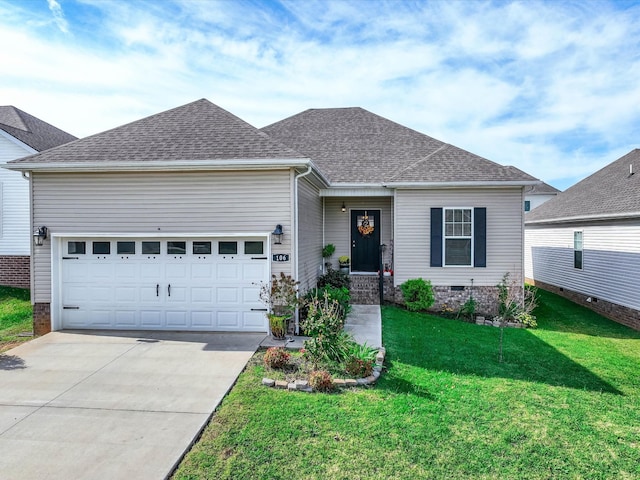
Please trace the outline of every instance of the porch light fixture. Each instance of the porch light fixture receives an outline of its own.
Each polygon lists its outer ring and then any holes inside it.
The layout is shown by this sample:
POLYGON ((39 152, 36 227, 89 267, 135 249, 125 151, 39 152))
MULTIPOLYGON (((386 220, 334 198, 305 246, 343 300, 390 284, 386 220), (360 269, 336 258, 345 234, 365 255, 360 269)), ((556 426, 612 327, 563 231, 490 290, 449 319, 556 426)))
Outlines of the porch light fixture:
POLYGON ((47 237, 47 227, 45 226, 40 226, 35 228, 33 233, 34 245, 37 246, 42 246, 44 242, 44 241, 47 237))
POLYGON ((344 202, 343 200, 341 208, 341 212, 345 213, 346 211, 346 207, 344 202))
POLYGON ((273 230, 272 234, 275 240, 275 244, 281 244, 281 242, 283 234, 283 228, 281 224, 277 224, 274 231, 273 230))

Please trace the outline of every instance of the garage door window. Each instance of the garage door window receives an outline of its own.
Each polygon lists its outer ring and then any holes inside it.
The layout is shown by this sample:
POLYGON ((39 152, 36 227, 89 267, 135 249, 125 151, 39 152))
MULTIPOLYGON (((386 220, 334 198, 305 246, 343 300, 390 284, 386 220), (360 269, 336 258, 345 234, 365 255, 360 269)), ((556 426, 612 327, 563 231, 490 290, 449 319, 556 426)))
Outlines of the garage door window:
POLYGON ((186 254, 186 242, 182 241, 168 241, 167 244, 167 252, 168 254, 177 255, 182 255, 186 254))
POLYGON ((210 255, 212 250, 211 249, 211 242, 205 241, 194 241, 193 244, 193 254, 198 255, 210 255))
POLYGON ((247 254, 263 254, 263 242, 261 241, 246 241, 244 245, 244 253, 247 254))
POLYGON ((69 241, 68 244, 68 254, 85 254, 86 252, 86 243, 83 241, 69 241))
POLYGON ((160 242, 158 241, 143 241, 141 246, 142 248, 142 254, 149 255, 159 255, 160 253, 160 242))
POLYGON ((122 254, 124 255, 131 254, 131 255, 135 254, 135 242, 131 241, 120 241, 122 242, 117 242, 117 254, 122 254))
POLYGON ((233 241, 222 241, 217 245, 219 246, 218 251, 219 254, 233 255, 237 254, 237 242, 233 241))
POLYGON ((92 249, 92 253, 95 255, 106 255, 110 254, 110 242, 106 241, 108 242, 93 242, 92 249))

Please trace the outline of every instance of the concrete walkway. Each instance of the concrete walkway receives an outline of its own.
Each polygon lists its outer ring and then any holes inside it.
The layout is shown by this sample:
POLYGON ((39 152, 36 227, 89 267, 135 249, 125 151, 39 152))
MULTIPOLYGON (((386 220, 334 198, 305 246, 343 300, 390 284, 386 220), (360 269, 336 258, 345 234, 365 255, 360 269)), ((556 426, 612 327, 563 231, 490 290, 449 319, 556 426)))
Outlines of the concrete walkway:
MULTIPOLYGON (((352 308, 346 319, 344 330, 351 333, 356 341, 361 344, 366 342, 371 347, 378 348, 382 346, 381 312, 379 305, 352 305, 352 308)), ((293 349, 298 349, 303 347, 303 342, 310 337, 296 336, 286 340, 274 340, 269 334, 261 344, 262 347, 283 346, 293 349)))
POLYGON ((48 334, 0 355, 0 478, 8 480, 56 479, 161 479, 168 475, 195 439, 262 341, 264 334, 239 334, 147 332, 62 332, 48 334))

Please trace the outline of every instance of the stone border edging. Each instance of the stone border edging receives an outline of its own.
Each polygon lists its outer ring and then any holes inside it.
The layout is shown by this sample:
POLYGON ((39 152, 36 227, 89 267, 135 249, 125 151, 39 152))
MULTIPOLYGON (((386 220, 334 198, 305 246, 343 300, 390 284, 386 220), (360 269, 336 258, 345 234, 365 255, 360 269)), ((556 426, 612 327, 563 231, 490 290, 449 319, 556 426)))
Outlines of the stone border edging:
MULTIPOLYGON (((361 385, 369 385, 375 383, 380 376, 383 368, 384 359, 386 354, 386 349, 381 347, 376 356, 372 375, 365 378, 351 379, 333 379, 333 384, 334 388, 340 388, 353 387, 361 385)), ((282 380, 274 380, 266 377, 262 379, 262 385, 269 387, 280 389, 285 389, 291 391, 300 391, 310 393, 314 391, 307 380, 296 380, 293 382, 289 382, 282 380)))

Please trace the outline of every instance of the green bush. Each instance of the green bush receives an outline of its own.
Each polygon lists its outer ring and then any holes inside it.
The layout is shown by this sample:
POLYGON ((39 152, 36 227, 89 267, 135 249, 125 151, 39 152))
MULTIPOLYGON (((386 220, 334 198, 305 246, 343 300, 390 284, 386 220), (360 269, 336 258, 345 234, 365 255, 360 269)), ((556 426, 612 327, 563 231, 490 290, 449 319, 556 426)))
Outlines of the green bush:
POLYGON ((318 278, 317 283, 317 287, 320 288, 324 287, 328 285, 332 286, 336 288, 345 288, 350 289, 350 279, 348 274, 344 273, 337 269, 329 268, 327 272, 318 278))
POLYGON ((372 374, 374 361, 378 350, 374 348, 370 347, 366 344, 359 344, 353 341, 352 341, 346 352, 345 370, 347 374, 355 377, 362 378, 366 377, 372 374))
POLYGON ((432 286, 430 281, 426 281, 421 278, 416 279, 410 279, 400 285, 400 287, 405 303, 407 309, 411 311, 420 311, 427 310, 434 304, 435 298, 432 286))
POLYGON ((341 308, 341 313, 344 319, 351 309, 350 301, 351 299, 349 290, 345 287, 335 287, 331 285, 325 285, 325 286, 309 290, 304 297, 304 303, 308 304, 315 299, 323 299, 326 293, 328 296, 329 301, 337 301, 341 308))

